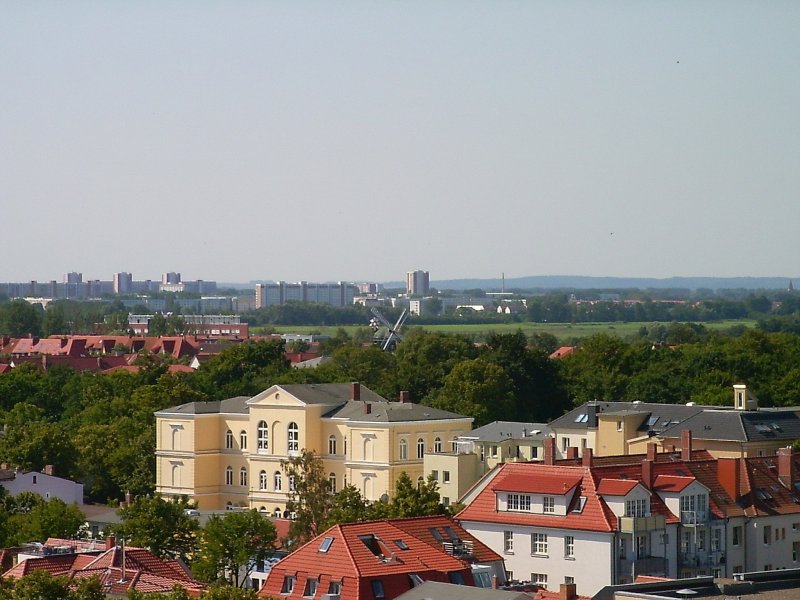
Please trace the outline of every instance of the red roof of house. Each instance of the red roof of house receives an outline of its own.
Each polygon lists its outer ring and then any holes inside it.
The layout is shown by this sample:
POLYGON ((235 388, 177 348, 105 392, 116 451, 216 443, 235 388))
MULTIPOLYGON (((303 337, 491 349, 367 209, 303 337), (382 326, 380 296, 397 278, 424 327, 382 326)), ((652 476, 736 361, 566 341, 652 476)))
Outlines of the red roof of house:
POLYGON ((677 493, 681 491, 696 481, 696 478, 688 476, 664 475, 658 475, 655 480, 654 485, 655 489, 658 491, 677 493))
POLYGON ((549 358, 554 359, 560 358, 572 354, 576 350, 575 346, 562 346, 557 349, 549 355, 549 358))
POLYGON ((439 549, 443 548, 442 543, 437 539, 432 530, 436 531, 444 540, 451 541, 447 528, 454 532, 459 540, 470 542, 472 546, 471 556, 477 563, 486 563, 504 560, 501 556, 448 517, 442 515, 400 519, 395 519, 388 521, 393 525, 403 530, 417 538, 439 549))
POLYGON ((565 495, 579 484, 582 479, 582 474, 571 474, 567 475, 556 473, 546 475, 544 474, 533 477, 523 473, 507 473, 497 477, 493 483, 493 489, 499 491, 538 493, 552 495, 565 495))
MULTIPOLYGON (((499 472, 492 483, 502 477, 515 476, 513 480, 523 482, 534 479, 545 478, 548 482, 548 488, 571 489, 577 487, 566 515, 498 511, 496 497, 497 485, 488 484, 478 492, 474 500, 455 517, 460 521, 503 523, 569 529, 609 532, 616 531, 618 521, 598 492, 590 467, 574 466, 556 466, 537 463, 506 463, 499 466, 499 472)), ((512 487, 508 485, 500 485, 501 488, 512 487)))
POLYGON ((597 490, 601 495, 618 496, 624 496, 631 492, 639 484, 638 480, 605 478, 600 480, 597 490))
MULTIPOLYGON (((342 600, 358 600, 372 595, 372 580, 381 581, 386 600, 390 600, 412 588, 410 574, 416 574, 425 580, 448 582, 449 573, 458 572, 468 585, 474 584, 469 563, 453 556, 388 521, 373 521, 334 526, 277 563, 272 569, 259 593, 260 597, 279 596, 293 600, 303 598, 307 580, 317 581, 321 594, 326 593, 331 582, 341 583, 340 596, 342 600), (281 593, 285 577, 296 577, 291 593, 281 593)), ((417 525, 408 524, 411 530, 417 525)))

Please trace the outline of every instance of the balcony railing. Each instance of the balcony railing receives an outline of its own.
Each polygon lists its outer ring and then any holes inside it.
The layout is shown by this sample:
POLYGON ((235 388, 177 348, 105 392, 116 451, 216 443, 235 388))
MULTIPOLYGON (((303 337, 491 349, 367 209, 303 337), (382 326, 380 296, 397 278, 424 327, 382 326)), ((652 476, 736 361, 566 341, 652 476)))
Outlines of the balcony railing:
POLYGON ((686 526, 705 525, 708 520, 708 511, 681 511, 681 523, 686 526))
POLYGON ((666 557, 647 557, 636 559, 619 559, 619 571, 621 575, 626 576, 630 575, 634 577, 639 575, 666 576, 668 564, 666 557))

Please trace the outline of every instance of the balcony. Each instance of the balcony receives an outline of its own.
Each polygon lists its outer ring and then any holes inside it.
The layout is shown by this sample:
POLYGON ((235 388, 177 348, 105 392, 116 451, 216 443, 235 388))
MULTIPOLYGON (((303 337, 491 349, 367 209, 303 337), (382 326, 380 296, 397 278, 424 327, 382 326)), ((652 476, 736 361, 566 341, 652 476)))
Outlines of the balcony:
POLYGON ((619 517, 619 529, 621 533, 627 533, 631 534, 636 533, 664 529, 665 525, 665 519, 664 515, 652 515, 645 517, 619 517))
POLYGON ((641 575, 646 575, 666 577, 667 573, 668 562, 665 557, 647 557, 636 559, 619 559, 619 574, 623 576, 630 576, 635 577, 641 575))
POLYGON ((708 511, 681 511, 681 524, 688 527, 706 525, 708 520, 708 511))
POLYGON ((679 552, 679 562, 680 566, 689 568, 694 567, 718 567, 726 564, 726 560, 725 553, 721 551, 714 551, 712 552, 704 551, 698 552, 679 552))

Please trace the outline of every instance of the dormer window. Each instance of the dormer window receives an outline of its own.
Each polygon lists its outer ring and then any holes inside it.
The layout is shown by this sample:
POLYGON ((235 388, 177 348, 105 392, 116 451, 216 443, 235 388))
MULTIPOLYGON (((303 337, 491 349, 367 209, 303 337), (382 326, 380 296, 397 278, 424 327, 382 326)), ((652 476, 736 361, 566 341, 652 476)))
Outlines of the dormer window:
POLYGON ((647 516, 648 508, 647 504, 647 499, 637 499, 633 500, 627 500, 625 503, 625 516, 630 517, 643 517, 647 516))
POLYGON ((682 523, 688 523, 701 522, 707 520, 708 500, 708 496, 704 493, 699 494, 689 494, 680 496, 680 503, 681 519, 682 523))
POLYGON ((543 496, 543 513, 555 513, 555 498, 551 496, 543 496))
POLYGON ((531 496, 522 494, 508 494, 507 499, 507 511, 521 511, 530 512, 531 508, 531 496))

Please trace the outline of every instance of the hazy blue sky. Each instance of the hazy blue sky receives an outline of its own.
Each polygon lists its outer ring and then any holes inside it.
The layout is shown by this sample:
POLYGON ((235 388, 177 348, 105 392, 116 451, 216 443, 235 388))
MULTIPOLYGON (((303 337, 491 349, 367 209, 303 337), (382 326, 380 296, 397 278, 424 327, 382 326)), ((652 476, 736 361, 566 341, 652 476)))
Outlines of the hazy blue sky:
POLYGON ((128 270, 139 280, 177 269, 190 279, 397 280, 409 269, 428 269, 433 279, 558 274, 636 276, 798 276, 800 252, 800 1, 755 1, 417 1, 222 1, 0 1, 0 213, 3 252, 0 281, 60 278, 64 271, 81 270, 86 278, 110 279, 113 271, 128 270))

